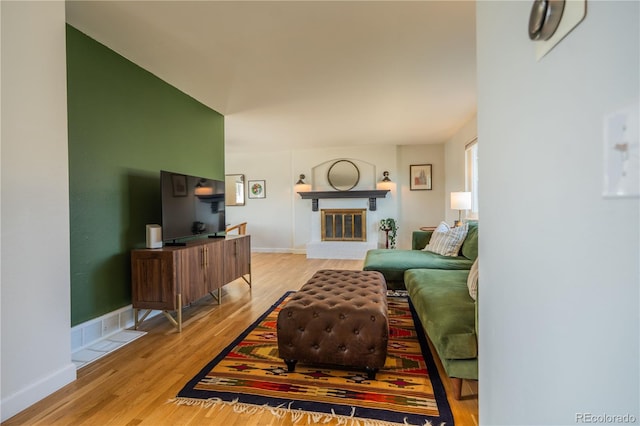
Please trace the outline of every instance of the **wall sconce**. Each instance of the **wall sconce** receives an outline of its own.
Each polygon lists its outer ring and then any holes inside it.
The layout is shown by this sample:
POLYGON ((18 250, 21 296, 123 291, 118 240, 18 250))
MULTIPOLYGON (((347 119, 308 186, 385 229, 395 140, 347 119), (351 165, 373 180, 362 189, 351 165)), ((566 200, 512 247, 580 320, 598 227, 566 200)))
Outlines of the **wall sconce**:
POLYGON ((376 187, 380 190, 387 190, 391 191, 393 186, 393 183, 389 177, 389 173, 388 171, 384 171, 382 180, 377 183, 376 187))
POLYGON ((298 192, 308 192, 312 189, 310 184, 306 184, 304 180, 306 177, 304 174, 300 174, 298 180, 295 184, 295 191, 298 192))
POLYGON ((213 195, 214 192, 212 187, 206 185, 206 180, 202 179, 197 183, 197 184, 194 190, 194 194, 197 196, 209 196, 213 195))
POLYGON ((451 192, 450 208, 454 210, 458 210, 459 214, 459 219, 455 222, 454 226, 456 227, 462 224, 461 218, 461 214, 462 210, 467 210, 471 208, 471 192, 451 192))

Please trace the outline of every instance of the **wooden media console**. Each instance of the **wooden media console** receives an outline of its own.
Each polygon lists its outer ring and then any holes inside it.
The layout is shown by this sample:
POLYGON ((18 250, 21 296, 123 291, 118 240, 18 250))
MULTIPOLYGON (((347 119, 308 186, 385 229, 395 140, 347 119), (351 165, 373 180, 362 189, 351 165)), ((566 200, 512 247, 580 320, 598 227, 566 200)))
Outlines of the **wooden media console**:
POLYGON ((209 294, 221 302, 221 290, 224 285, 241 277, 251 288, 251 256, 249 235, 235 235, 224 238, 205 239, 190 241, 184 246, 167 246, 157 249, 136 249, 131 252, 132 284, 132 300, 136 330, 152 310, 160 310, 178 330, 182 332, 182 308, 209 294), (147 310, 139 319, 139 310, 147 310), (171 311, 176 311, 176 319, 171 315, 171 311))

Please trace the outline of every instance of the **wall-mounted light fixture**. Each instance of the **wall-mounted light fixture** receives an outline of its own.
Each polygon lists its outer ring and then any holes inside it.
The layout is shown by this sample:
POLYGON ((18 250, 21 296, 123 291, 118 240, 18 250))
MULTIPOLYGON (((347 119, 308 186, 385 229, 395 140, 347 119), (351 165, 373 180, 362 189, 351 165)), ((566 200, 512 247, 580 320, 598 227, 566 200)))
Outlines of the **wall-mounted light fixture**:
POLYGON ((214 192, 212 187, 208 186, 206 180, 202 179, 197 183, 197 184, 194 190, 194 194, 197 196, 208 196, 213 195, 214 192))
POLYGON ((389 172, 384 170, 383 174, 383 178, 376 184, 377 189, 383 190, 387 190, 391 191, 393 187, 393 183, 389 177, 389 172))
POLYGON ((311 185, 306 183, 305 183, 304 179, 307 177, 304 174, 300 174, 298 180, 295 184, 295 191, 298 192, 307 192, 311 191, 311 185))

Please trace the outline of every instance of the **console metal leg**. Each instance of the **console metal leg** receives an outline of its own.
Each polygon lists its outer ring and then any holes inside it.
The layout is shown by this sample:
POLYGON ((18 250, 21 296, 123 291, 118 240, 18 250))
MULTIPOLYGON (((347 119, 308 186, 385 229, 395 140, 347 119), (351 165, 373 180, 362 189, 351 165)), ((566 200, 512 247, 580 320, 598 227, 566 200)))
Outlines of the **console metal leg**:
POLYGON ((168 310, 161 311, 167 319, 176 327, 179 334, 182 330, 182 299, 181 294, 176 295, 177 303, 176 318, 175 320, 168 310))
POLYGON ((143 314, 141 318, 139 317, 140 309, 134 308, 134 320, 135 322, 134 329, 138 329, 139 325, 145 320, 150 313, 151 313, 152 309, 146 309, 144 314, 143 314))

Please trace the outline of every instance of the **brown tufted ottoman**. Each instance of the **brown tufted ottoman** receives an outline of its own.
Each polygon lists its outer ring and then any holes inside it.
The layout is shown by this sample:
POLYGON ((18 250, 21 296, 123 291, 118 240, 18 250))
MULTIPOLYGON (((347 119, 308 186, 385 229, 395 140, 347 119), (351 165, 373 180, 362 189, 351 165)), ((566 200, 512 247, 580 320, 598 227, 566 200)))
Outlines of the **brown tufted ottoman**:
POLYGON ((297 292, 290 299, 278 314, 277 331, 279 356, 286 362, 289 371, 294 371, 296 362, 345 366, 365 369, 370 379, 374 379, 379 368, 383 367, 386 359, 388 338, 388 315, 386 293, 386 283, 382 274, 376 271, 320 270, 297 292))

